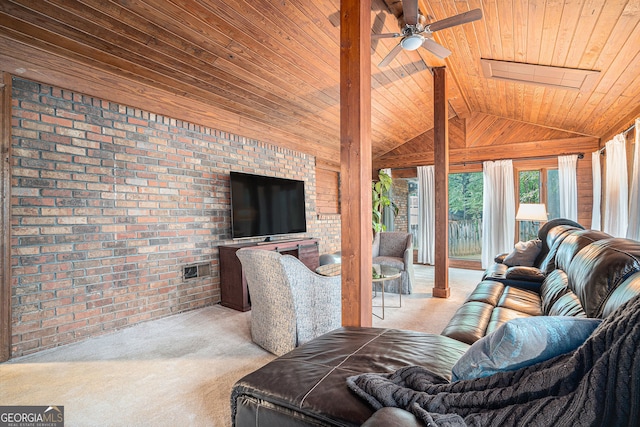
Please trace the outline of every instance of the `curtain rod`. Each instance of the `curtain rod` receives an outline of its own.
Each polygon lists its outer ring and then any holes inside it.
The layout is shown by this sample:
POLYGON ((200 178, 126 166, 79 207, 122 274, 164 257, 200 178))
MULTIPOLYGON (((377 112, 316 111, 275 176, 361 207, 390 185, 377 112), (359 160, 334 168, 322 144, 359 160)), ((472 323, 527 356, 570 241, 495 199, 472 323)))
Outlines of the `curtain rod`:
MULTIPOLYGON (((528 157, 516 158, 510 160, 515 161, 541 160, 546 160, 553 159, 559 156, 573 155, 577 155, 579 160, 584 158, 584 152, 579 152, 577 153, 568 153, 558 154, 558 156, 546 156, 528 157)), ((450 166, 453 165, 457 166, 462 165, 464 166, 472 164, 481 164, 485 162, 481 160, 475 161, 450 162, 450 166)), ((390 168, 393 170, 409 170, 417 168, 417 166, 412 166, 410 167, 406 167, 390 168)), ((491 161, 509 160, 510 159, 495 159, 491 161)))
MULTIPOLYGON (((626 134, 635 128, 635 121, 631 126, 621 133, 622 134, 626 136, 626 134)), ((604 152, 606 148, 606 145, 604 146, 597 151, 602 155, 604 155, 604 152)))
MULTIPOLYGON (((578 159, 584 159, 584 152, 579 152, 577 153, 563 153, 556 156, 542 156, 526 157, 510 159, 505 158, 503 159, 495 159, 490 161, 511 160, 515 162, 517 161, 540 160, 547 160, 556 158, 560 156, 577 155, 578 159)), ((468 164, 481 164, 486 161, 470 161, 464 162, 450 163, 450 165, 461 165, 465 166, 468 164)))
POLYGON ((635 121, 634 124, 633 124, 627 129, 622 133, 625 134, 629 132, 635 128, 635 121))

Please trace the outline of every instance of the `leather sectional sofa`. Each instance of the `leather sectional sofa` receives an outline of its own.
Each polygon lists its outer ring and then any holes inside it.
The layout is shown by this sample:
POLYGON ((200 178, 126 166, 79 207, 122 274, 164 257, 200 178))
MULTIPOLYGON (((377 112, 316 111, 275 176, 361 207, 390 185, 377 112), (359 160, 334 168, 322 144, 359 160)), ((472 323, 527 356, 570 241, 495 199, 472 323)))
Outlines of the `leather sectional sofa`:
POLYGON ((529 265, 508 265, 505 260, 509 254, 505 253, 496 255, 494 264, 485 270, 483 279, 488 279, 525 289, 538 290, 547 274, 555 269, 554 258, 558 247, 568 234, 577 229, 584 229, 581 225, 573 221, 562 218, 558 218, 550 221, 541 226, 538 232, 538 241, 540 244, 540 251, 529 265))
POLYGON ((545 315, 604 318, 636 291, 640 282, 634 279, 624 280, 632 273, 640 270, 640 243, 625 239, 615 239, 603 232, 568 227, 559 225, 549 233, 558 236, 541 267, 545 277, 537 292, 487 278, 480 283, 454 315, 442 334, 470 344, 495 330, 507 321, 517 318, 545 315), (553 269, 546 272, 544 265, 552 265, 553 269))
POLYGON ((380 328, 341 328, 324 335, 278 358, 238 381, 233 387, 231 399, 233 425, 238 427, 255 426, 333 426, 418 425, 413 415, 397 409, 376 411, 347 388, 346 378, 363 373, 391 373, 402 367, 414 365, 422 366, 448 381, 454 365, 476 340, 490 333, 506 321, 523 317, 553 315, 604 318, 622 304, 640 293, 640 242, 610 237, 603 233, 564 224, 546 230, 551 235, 562 235, 562 239, 553 241, 544 257, 554 268, 545 277, 538 291, 520 288, 503 282, 486 279, 481 282, 454 316, 441 335, 380 328))

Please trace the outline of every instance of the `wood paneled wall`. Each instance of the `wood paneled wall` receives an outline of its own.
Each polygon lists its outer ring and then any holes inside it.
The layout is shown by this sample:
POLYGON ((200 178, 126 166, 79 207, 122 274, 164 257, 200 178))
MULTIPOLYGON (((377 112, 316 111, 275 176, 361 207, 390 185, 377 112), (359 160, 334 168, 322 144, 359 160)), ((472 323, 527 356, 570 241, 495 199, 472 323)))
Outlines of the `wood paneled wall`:
POLYGON ((330 169, 322 168, 319 164, 316 168, 316 209, 318 214, 340 214, 340 198, 339 193, 340 179, 340 175, 339 171, 330 169))
MULTIPOLYGON (((579 159, 577 165, 578 207, 578 222, 587 228, 591 227, 593 195, 592 163, 590 153, 585 155, 583 159, 579 159)), ((514 160, 514 169, 531 169, 544 167, 549 168, 557 168, 557 157, 550 157, 545 159, 540 158, 533 160, 514 160)), ((450 173, 475 172, 483 171, 481 163, 471 163, 465 165, 461 164, 453 165, 450 169, 450 173)), ((409 167, 407 168, 393 169, 393 176, 397 178, 417 178, 416 167, 409 167)))
MULTIPOLYGON (((476 113, 465 119, 454 117, 449 119, 450 157, 450 165, 465 164, 490 160, 536 158, 578 153, 589 153, 599 148, 598 138, 501 118, 484 114, 476 113)), ((429 130, 403 145, 374 160, 374 169, 389 167, 396 168, 434 164, 433 153, 433 130, 429 130)))
POLYGON ((590 154, 587 154, 583 159, 579 159, 577 163, 577 175, 578 197, 578 222, 586 228, 591 228, 593 197, 592 163, 590 154))

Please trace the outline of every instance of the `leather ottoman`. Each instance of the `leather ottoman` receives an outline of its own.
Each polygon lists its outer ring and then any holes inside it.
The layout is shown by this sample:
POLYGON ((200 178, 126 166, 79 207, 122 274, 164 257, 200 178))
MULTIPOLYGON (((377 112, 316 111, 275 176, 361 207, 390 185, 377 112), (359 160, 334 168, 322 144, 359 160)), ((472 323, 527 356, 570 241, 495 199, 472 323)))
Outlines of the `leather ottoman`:
POLYGON ((326 334, 276 359, 238 381, 233 387, 231 399, 233 425, 238 427, 261 426, 359 426, 373 414, 373 409, 350 391, 346 384, 346 377, 367 372, 392 372, 407 365, 421 365, 447 379, 451 378, 451 368, 470 346, 445 336, 410 331, 376 328, 352 328, 344 327, 326 334))

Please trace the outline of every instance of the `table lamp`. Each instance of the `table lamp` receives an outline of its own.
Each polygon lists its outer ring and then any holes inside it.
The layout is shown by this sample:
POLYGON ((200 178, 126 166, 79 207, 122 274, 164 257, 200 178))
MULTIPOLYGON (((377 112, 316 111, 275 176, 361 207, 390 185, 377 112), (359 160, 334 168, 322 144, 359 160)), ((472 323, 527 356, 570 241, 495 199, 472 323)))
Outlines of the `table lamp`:
POLYGON ((540 204, 520 203, 518 211, 516 215, 516 220, 521 221, 529 221, 546 222, 548 218, 546 210, 545 204, 540 204))

